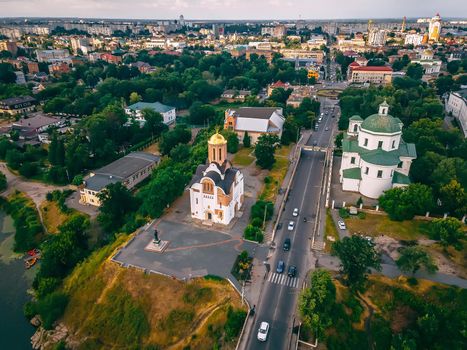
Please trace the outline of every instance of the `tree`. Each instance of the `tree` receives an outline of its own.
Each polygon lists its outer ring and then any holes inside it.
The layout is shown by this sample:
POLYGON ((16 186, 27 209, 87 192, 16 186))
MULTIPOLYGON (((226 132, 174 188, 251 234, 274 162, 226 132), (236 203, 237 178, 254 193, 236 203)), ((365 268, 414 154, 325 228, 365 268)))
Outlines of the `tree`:
POLYGON ((283 126, 283 132, 281 138, 281 144, 285 145, 289 145, 292 142, 297 142, 298 140, 298 135, 299 129, 297 125, 297 124, 292 116, 289 116, 286 120, 283 126))
POLYGON ((245 239, 250 240, 256 241, 261 243, 264 237, 261 228, 251 225, 253 224, 248 224, 250 225, 247 225, 244 231, 244 235, 245 239))
POLYGON ((185 126, 181 125, 177 125, 174 129, 164 133, 162 135, 159 145, 161 152, 164 155, 169 154, 172 149, 177 145, 181 143, 187 144, 191 139, 191 132, 185 126))
POLYGON ((419 65, 421 64, 416 63, 414 64, 412 63, 408 65, 406 75, 407 73, 407 76, 413 79, 420 80, 422 77, 424 73, 423 66, 419 65))
POLYGON ((404 247, 401 251, 400 257, 395 261, 400 270, 406 273, 411 273, 413 276, 420 268, 424 267, 429 273, 434 273, 438 269, 429 253, 419 246, 411 246, 407 247, 404 247))
POLYGON ((7 179, 5 175, 5 174, 2 173, 4 172, 0 172, 0 192, 4 191, 7 187, 7 179))
POLYGON ((233 154, 237 152, 238 151, 239 143, 238 137, 236 133, 232 132, 228 132, 227 137, 227 150, 228 152, 233 154))
POLYGON ((340 133, 336 135, 335 140, 335 145, 337 148, 341 148, 342 147, 343 137, 344 139, 344 134, 345 133, 341 132, 340 133))
POLYGON ((264 169, 271 169, 275 162, 274 152, 276 147, 280 140, 277 135, 269 134, 264 134, 259 137, 255 147, 255 155, 257 159, 256 164, 264 169))
POLYGON ((458 60, 454 60, 452 61, 447 63, 447 69, 450 74, 456 74, 460 68, 461 64, 462 63, 458 60))
POLYGON ((128 214, 135 210, 137 206, 137 202, 128 189, 119 182, 108 185, 101 193, 97 194, 101 204, 99 210, 98 221, 106 231, 114 232, 120 228, 125 224, 125 219, 128 214))
POLYGON ((215 110, 212 106, 208 104, 204 104, 198 101, 198 102, 193 103, 189 110, 190 113, 188 118, 191 124, 197 125, 201 125, 205 123, 213 120, 216 114, 215 110))
POLYGON ((440 240, 442 245, 446 247, 450 245, 454 246, 456 249, 461 250, 462 246, 459 241, 465 237, 465 233, 461 230, 462 224, 458 219, 451 217, 440 219, 435 219, 431 222, 430 227, 430 235, 433 239, 440 240))
POLYGON ((298 307, 304 326, 314 332, 316 337, 320 339, 324 336, 325 331, 332 323, 331 313, 335 303, 336 295, 336 289, 332 281, 330 273, 325 270, 318 269, 313 272, 310 278, 310 287, 305 289, 300 295, 298 305, 298 307))
POLYGON ((0 63, 0 83, 4 83, 8 84, 9 83, 15 83, 16 79, 16 75, 14 72, 13 67, 11 64, 7 63, 0 63))
POLYGON ((142 100, 141 94, 140 96, 137 92, 132 92, 129 97, 130 104, 134 104, 142 100))
POLYGON ((173 161, 177 162, 182 163, 188 160, 190 155, 190 146, 186 144, 179 144, 173 148, 170 152, 170 157, 171 157, 173 161))
POLYGON ((274 208, 274 204, 270 201, 258 200, 251 208, 251 220, 258 218, 263 222, 263 220, 267 221, 271 219, 273 215, 274 208))
POLYGON ((403 188, 393 188, 386 191, 379 197, 379 203, 383 209, 387 212, 389 216, 392 220, 401 221, 413 218, 415 214, 422 215, 434 207, 434 201, 431 188, 426 185, 415 183, 403 188))
POLYGON ((49 147, 48 154, 48 158, 49 162, 53 165, 60 165, 60 166, 64 165, 65 161, 65 148, 63 140, 58 138, 58 137, 57 133, 53 133, 52 139, 49 147))
POLYGON ((251 147, 251 138, 248 134, 248 131, 245 131, 243 139, 243 143, 244 147, 248 148, 251 147))
POLYGON ((458 217, 462 217, 467 211, 467 195, 464 190, 464 189, 458 181, 453 178, 449 183, 445 185, 440 188, 440 197, 443 208, 449 213, 458 217))
POLYGON ((338 256, 341 261, 341 271, 345 276, 346 283, 351 287, 359 290, 363 286, 371 267, 377 270, 381 270, 380 259, 380 254, 375 249, 373 243, 359 236, 352 236, 350 237, 346 237, 342 240, 335 242, 332 246, 332 254, 338 256))

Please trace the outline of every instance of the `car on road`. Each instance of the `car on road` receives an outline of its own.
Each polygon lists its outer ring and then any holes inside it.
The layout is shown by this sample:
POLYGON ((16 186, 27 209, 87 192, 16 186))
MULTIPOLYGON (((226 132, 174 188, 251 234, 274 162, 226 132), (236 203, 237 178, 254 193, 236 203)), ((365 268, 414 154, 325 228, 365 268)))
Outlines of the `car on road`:
POLYGON ((259 341, 263 341, 263 342, 267 340, 268 333, 269 329, 269 323, 265 322, 261 322, 260 326, 258 330, 257 338, 259 341))
POLYGON ((291 214, 295 217, 297 217, 299 215, 299 211, 298 208, 296 208, 293 210, 293 214, 291 214))
POLYGON ((293 222, 295 221, 290 221, 288 225, 288 231, 293 231, 295 223, 293 222))
POLYGON ((284 241, 283 245, 283 249, 284 251, 288 251, 290 250, 291 242, 290 238, 286 238, 284 241))
POLYGON ((283 225, 282 222, 279 222, 277 226, 277 230, 280 230, 281 229, 283 225))
POLYGON ((339 229, 344 230, 346 229, 346 226, 344 221, 340 220, 339 219, 338 224, 339 229))
POLYGON ((317 141, 313 141, 313 146, 316 146, 317 145, 317 141))
POLYGON ((291 277, 295 277, 297 273, 297 269, 296 266, 292 265, 288 268, 288 276, 291 277))
POLYGON ((276 270, 276 272, 280 274, 284 272, 285 268, 285 262, 282 260, 280 260, 277 265, 276 270))
POLYGON ((326 126, 325 131, 328 131, 330 129, 327 127, 326 126))

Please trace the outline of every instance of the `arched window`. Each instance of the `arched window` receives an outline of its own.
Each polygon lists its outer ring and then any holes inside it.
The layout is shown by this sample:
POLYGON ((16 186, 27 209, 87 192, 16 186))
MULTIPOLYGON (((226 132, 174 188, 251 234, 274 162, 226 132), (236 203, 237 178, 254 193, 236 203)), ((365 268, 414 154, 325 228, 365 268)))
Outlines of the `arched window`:
POLYGON ((218 152, 219 154, 218 160, 220 161, 222 158, 222 150, 220 147, 218 152))
POLYGON ((353 131, 356 132, 358 131, 358 124, 354 124, 354 126, 353 131))
POLYGON ((216 159, 216 155, 215 150, 214 148, 212 152, 213 154, 213 161, 217 160, 216 159))

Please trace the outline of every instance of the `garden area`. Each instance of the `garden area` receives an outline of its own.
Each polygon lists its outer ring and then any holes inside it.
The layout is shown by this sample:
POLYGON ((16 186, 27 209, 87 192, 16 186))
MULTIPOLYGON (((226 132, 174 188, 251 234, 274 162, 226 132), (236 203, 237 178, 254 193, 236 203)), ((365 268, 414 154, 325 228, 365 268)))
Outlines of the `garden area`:
POLYGON ((234 263, 233 267, 231 271, 232 274, 239 282, 249 280, 250 278, 251 271, 253 258, 249 256, 247 251, 242 251, 237 257, 234 263))
POLYGON ((239 167, 246 167, 250 165, 255 159, 254 155, 253 154, 254 150, 253 148, 241 147, 234 155, 232 161, 233 165, 239 167))

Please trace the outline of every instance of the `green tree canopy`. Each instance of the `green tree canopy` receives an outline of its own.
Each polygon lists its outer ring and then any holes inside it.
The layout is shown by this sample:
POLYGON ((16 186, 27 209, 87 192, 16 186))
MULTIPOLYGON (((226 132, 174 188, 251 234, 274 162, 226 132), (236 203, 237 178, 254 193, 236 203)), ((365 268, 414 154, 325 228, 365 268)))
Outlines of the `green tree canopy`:
POLYGON ((422 267, 426 269, 429 273, 433 273, 437 271, 437 267, 434 262, 430 254, 420 246, 411 246, 402 248, 400 256, 396 261, 396 263, 400 270, 407 273, 415 274, 422 267))
POLYGON ((258 141, 255 146, 255 155, 257 159, 256 164, 264 169, 271 169, 275 162, 274 152, 280 140, 277 135, 269 134, 262 134, 258 139, 258 141))

